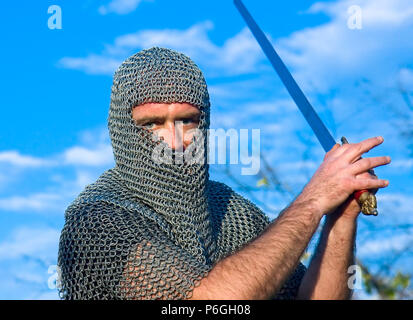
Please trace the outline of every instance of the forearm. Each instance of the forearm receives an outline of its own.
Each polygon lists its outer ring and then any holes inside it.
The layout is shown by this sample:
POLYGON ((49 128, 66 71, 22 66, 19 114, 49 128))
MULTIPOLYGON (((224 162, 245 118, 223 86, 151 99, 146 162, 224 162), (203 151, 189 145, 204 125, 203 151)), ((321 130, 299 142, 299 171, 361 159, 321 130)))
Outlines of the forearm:
MULTIPOLYGON (((330 214, 341 205, 357 190, 382 188, 388 186, 388 181, 362 175, 368 170, 390 162, 390 157, 379 157, 360 159, 361 155, 383 142, 381 136, 365 140, 358 144, 335 145, 326 155, 322 164, 317 170, 299 197, 301 201, 296 201, 258 238, 237 253, 220 261, 202 281, 199 287, 194 290, 194 298, 207 299, 231 298, 236 299, 266 299, 272 297, 279 289, 293 270, 316 229, 323 214, 330 214)), ((350 291, 347 285, 347 269, 353 262, 353 252, 356 227, 355 219, 350 223, 345 219, 333 219, 329 218, 323 230, 321 240, 314 258, 299 290, 299 298, 340 299, 350 297, 350 291)))
POLYGON ((240 250, 218 262, 208 275, 201 282, 200 286, 194 289, 192 299, 269 299, 275 295, 297 265, 302 254, 315 231, 322 216, 311 203, 298 199, 286 209, 282 213, 260 236, 240 250))
POLYGON ((336 300, 343 299, 349 299, 351 296, 351 291, 348 285, 348 267, 354 264, 354 249, 356 233, 356 219, 352 219, 343 217, 338 217, 335 213, 326 217, 326 221, 314 256, 304 277, 301 284, 298 295, 298 299, 332 299, 336 300))

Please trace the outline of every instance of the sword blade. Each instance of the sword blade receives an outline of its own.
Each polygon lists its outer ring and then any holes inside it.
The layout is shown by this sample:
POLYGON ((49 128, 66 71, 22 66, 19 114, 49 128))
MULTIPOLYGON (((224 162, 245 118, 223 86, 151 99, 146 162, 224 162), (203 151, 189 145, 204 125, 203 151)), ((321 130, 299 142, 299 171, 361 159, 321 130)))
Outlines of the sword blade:
POLYGON ((244 19, 247 25, 254 36, 267 57, 299 109, 315 134, 317 138, 326 152, 330 150, 336 143, 333 137, 316 112, 300 88, 283 62, 265 35, 261 30, 252 17, 244 5, 241 0, 234 0, 235 5, 244 19))

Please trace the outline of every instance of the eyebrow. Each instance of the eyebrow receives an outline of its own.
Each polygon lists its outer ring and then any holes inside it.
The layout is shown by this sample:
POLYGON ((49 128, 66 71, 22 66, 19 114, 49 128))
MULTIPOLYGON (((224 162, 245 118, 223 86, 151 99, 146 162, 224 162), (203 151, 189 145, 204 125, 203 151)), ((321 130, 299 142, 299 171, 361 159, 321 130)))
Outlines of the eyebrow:
MULTIPOLYGON (((160 121, 165 119, 165 116, 160 115, 156 114, 146 114, 148 115, 144 115, 137 120, 135 120, 136 122, 141 124, 142 123, 150 121, 160 121)), ((179 115, 179 117, 177 117, 177 120, 182 119, 191 118, 199 120, 200 114, 200 112, 194 111, 186 111, 179 115)))
POLYGON ((200 112, 198 111, 186 111, 188 112, 183 112, 181 116, 176 118, 199 118, 200 116, 200 112))

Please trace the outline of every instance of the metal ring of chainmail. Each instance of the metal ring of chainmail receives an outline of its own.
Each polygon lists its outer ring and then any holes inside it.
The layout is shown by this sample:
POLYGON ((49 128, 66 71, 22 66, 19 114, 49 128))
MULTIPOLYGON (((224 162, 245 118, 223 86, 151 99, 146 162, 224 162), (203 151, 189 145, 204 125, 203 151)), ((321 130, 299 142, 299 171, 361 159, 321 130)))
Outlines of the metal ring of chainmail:
MULTIPOLYGON (((115 159, 115 167, 103 173, 97 181, 87 186, 65 211, 65 224, 61 233, 58 257, 60 280, 59 295, 65 299, 185 299, 190 297, 194 289, 219 260, 235 252, 260 235, 269 223, 269 219, 259 208, 224 184, 209 179, 207 159, 207 134, 210 118, 210 101, 206 83, 202 72, 192 60, 183 54, 170 49, 155 47, 136 53, 124 61, 114 74, 109 113, 108 126, 115 159), (201 114, 198 128, 203 134, 199 140, 195 136, 191 144, 198 146, 198 161, 178 163, 160 163, 152 160, 156 148, 177 157, 176 152, 147 129, 136 125, 132 117, 132 108, 146 102, 162 103, 185 102, 197 107, 201 114)), ((296 269, 275 298, 280 299, 294 299, 306 268, 300 262, 296 269)))

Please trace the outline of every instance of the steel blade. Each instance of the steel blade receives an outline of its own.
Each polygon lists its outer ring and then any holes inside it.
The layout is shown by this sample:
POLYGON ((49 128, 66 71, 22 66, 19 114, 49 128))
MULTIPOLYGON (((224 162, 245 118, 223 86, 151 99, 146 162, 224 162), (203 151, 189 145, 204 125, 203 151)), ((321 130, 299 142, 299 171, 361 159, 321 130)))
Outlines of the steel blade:
POLYGON ((316 112, 298 85, 272 45, 256 23, 244 5, 241 0, 234 0, 235 5, 244 19, 247 25, 259 44, 283 83, 299 109, 315 134, 317 138, 326 152, 330 150, 336 143, 333 137, 316 112))

